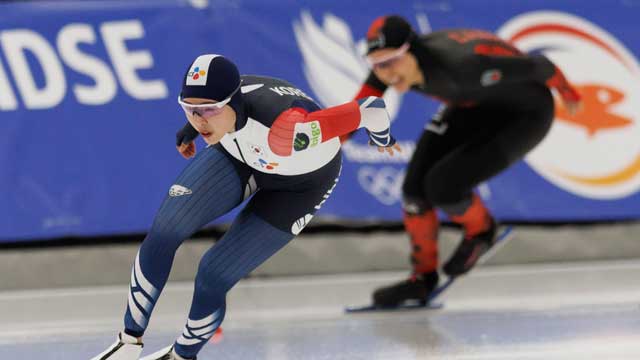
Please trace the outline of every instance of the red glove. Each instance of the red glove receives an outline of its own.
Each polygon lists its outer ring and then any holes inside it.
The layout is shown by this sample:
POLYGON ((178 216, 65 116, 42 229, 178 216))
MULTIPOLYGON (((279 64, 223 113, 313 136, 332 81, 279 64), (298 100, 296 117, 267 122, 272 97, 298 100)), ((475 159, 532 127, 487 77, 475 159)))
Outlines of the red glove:
POLYGON ((568 81, 560 69, 556 66, 554 75, 546 81, 546 85, 550 88, 556 89, 566 107, 570 114, 575 114, 581 107, 582 102, 581 95, 573 87, 568 81))
POLYGON ((564 100, 573 101, 580 101, 581 97, 579 93, 573 88, 564 75, 560 69, 556 67, 555 72, 552 77, 547 80, 546 83, 548 87, 556 89, 564 100))

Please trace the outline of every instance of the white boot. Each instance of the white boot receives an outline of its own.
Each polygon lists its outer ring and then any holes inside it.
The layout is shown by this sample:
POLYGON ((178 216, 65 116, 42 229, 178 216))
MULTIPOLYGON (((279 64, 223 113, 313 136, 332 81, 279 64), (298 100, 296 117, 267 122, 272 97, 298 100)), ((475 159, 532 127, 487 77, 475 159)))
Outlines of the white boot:
POLYGON ((143 344, 138 342, 136 338, 123 333, 119 333, 116 341, 104 351, 90 360, 138 360, 143 348, 143 344))
MULTIPOLYGON (((183 358, 176 354, 174 350, 172 345, 150 355, 146 356, 139 360, 189 360, 183 358)), ((196 360, 195 358, 191 360, 196 360)))

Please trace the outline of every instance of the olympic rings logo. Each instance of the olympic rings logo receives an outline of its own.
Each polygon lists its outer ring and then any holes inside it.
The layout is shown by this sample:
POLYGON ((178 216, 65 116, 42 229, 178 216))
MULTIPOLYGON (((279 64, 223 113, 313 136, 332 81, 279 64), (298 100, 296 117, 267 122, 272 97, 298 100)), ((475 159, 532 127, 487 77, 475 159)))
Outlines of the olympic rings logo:
POLYGON ((401 201, 402 197, 402 186, 406 171, 387 166, 379 168, 368 166, 363 166, 358 171, 358 180, 361 186, 364 190, 372 195, 379 201, 384 204, 389 206, 401 201))

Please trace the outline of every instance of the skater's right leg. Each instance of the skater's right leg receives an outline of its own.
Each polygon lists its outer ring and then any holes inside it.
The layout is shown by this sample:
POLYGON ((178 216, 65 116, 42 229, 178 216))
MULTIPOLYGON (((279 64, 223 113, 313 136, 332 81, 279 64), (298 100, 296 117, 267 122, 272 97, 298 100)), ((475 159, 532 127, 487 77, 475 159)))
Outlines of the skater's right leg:
POLYGON ((417 144, 407 169, 403 185, 403 207, 404 213, 403 222, 411 242, 411 262, 414 277, 436 272, 438 265, 438 236, 439 224, 436 211, 428 196, 426 182, 429 173, 434 166, 462 143, 464 137, 460 136, 459 132, 449 130, 448 119, 460 111, 455 108, 442 107, 425 129, 417 144))
POLYGON ((452 110, 445 110, 436 115, 419 140, 413 155, 407 168, 403 185, 403 222, 411 244, 411 259, 412 273, 409 279, 376 290, 373 295, 373 304, 384 307, 392 307, 410 300, 423 302, 438 284, 438 238, 439 224, 436 212, 428 200, 426 193, 425 178, 432 167, 443 157, 456 146, 457 139, 451 137, 446 131, 448 125, 442 122, 442 114, 452 110))
POLYGON ((404 224, 411 241, 411 256, 412 274, 409 279, 376 290, 373 296, 374 304, 383 307, 392 307, 407 301, 413 301, 424 302, 438 284, 438 222, 437 215, 434 209, 422 210, 418 213, 410 213, 405 208, 404 217, 404 224))
POLYGON ((239 175, 230 158, 217 146, 211 146, 206 148, 187 166, 171 188, 155 218, 151 229, 141 246, 135 260, 131 275, 131 280, 127 310, 125 316, 125 333, 140 338, 145 330, 154 306, 167 280, 176 251, 183 241, 203 226, 231 210, 243 200, 244 191, 243 187, 247 177, 239 175))
MULTIPOLYGON (((229 211, 239 204, 252 191, 244 191, 250 175, 234 165, 234 161, 218 146, 209 146, 202 151, 187 166, 172 186, 155 218, 151 229, 143 242, 135 259, 131 274, 128 302, 124 320, 124 332, 112 347, 117 347, 122 338, 127 339, 136 338, 138 342, 144 333, 157 300, 166 283, 176 251, 183 241, 203 226, 229 211)), ((104 353, 93 359, 123 360, 138 359, 138 356, 124 355, 122 347, 113 352, 104 353)))
POLYGON ((427 125, 418 142, 415 150, 407 168, 403 188, 404 225, 411 241, 411 254, 412 274, 409 279, 393 285, 379 289, 374 294, 374 304, 382 306, 395 306, 407 300, 425 301, 427 297, 436 287, 438 283, 438 221, 433 202, 428 194, 428 182, 429 174, 436 165, 458 148, 466 143, 470 136, 482 130, 479 122, 463 124, 463 120, 470 117, 468 108, 442 106, 427 125))
POLYGON ((450 119, 465 117, 467 110, 463 108, 450 107, 442 106, 434 116, 431 122, 427 125, 418 142, 407 169, 403 185, 403 196, 404 224, 411 241, 411 262, 413 270, 413 275, 418 277, 436 272, 438 265, 438 233, 439 223, 433 202, 428 192, 428 183, 429 175, 436 166, 452 152, 464 145, 468 138, 468 133, 462 129, 456 122, 450 119))

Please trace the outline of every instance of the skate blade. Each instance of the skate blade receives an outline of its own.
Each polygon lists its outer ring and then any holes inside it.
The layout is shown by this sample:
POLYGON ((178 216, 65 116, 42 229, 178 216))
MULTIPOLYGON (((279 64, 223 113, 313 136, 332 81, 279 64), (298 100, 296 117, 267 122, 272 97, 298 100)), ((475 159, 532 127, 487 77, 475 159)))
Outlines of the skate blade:
POLYGON ((500 249, 508 242, 510 241, 513 236, 513 226, 507 225, 501 229, 496 238, 492 247, 486 252, 481 256, 476 265, 480 265, 484 263, 488 260, 500 249))
POLYGON ((397 306, 385 307, 374 305, 374 304, 362 306, 353 306, 345 308, 345 313, 350 314, 362 313, 383 312, 415 311, 416 310, 435 310, 443 308, 444 305, 441 303, 420 303, 417 302, 413 303, 404 303, 397 306))
MULTIPOLYGON (((400 305, 392 307, 383 307, 372 304, 364 306, 353 306, 345 308, 345 313, 349 314, 362 313, 387 312, 392 312, 418 310, 435 310, 443 308, 444 305, 433 301, 447 290, 454 282, 457 276, 449 278, 444 284, 437 287, 430 296, 427 302, 404 303, 400 305)), ((492 247, 485 253, 481 256, 474 266, 482 264, 490 258, 513 237, 513 226, 507 225, 500 230, 492 247)))

